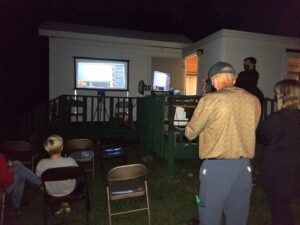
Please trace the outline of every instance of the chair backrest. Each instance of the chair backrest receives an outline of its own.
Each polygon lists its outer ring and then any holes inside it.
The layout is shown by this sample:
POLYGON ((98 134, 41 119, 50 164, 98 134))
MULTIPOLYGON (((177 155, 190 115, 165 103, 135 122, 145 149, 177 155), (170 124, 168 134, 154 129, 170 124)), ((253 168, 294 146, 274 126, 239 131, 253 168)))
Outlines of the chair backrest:
POLYGON ((9 140, 11 141, 6 141, 1 144, 0 146, 0 150, 1 152, 9 154, 11 152, 32 152, 33 150, 31 143, 27 142, 28 141, 16 140, 9 140))
POLYGON ((119 166, 112 169, 107 173, 107 180, 110 184, 110 182, 119 181, 125 180, 142 178, 146 179, 147 171, 147 167, 141 164, 131 164, 129 165, 119 166))
POLYGON ((85 174, 83 170, 79 167, 73 166, 69 167, 62 167, 52 168, 48 169, 42 173, 41 178, 42 182, 55 181, 59 181, 63 180, 74 179, 83 177, 85 180, 85 174))
POLYGON ((24 163, 25 164, 32 164, 32 170, 33 168, 33 163, 34 151, 32 146, 29 142, 21 140, 8 140, 10 141, 5 141, 1 144, 0 145, 0 152, 4 153, 10 160, 18 160, 24 163))
POLYGON ((126 143, 126 141, 125 137, 121 136, 106 136, 101 139, 101 148, 114 147, 124 147, 126 143))
POLYGON ((66 152, 70 152, 74 151, 83 150, 94 149, 94 144, 92 140, 88 139, 71 139, 66 141, 64 148, 66 152))

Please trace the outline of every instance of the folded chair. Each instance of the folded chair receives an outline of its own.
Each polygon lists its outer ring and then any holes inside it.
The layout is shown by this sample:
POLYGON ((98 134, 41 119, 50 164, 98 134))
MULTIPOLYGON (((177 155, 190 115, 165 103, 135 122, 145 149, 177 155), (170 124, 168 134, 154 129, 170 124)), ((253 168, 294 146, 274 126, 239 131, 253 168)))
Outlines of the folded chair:
POLYGON ((27 142, 28 141, 16 140, 12 140, 8 141, 4 141, 4 142, 0 144, 0 151, 7 155, 7 157, 11 160, 18 160, 22 162, 24 164, 30 167, 33 172, 34 168, 35 156, 31 143, 27 142))
POLYGON ((100 154, 100 164, 103 177, 105 177, 106 171, 105 173, 104 165, 104 161, 107 160, 115 158, 122 158, 123 162, 123 164, 126 164, 127 163, 126 156, 126 140, 124 137, 120 136, 107 136, 101 139, 100 154))
POLYGON ((92 172, 93 180, 94 180, 95 167, 94 156, 94 144, 92 140, 88 139, 69 139, 71 140, 67 140, 65 144, 64 149, 67 155, 71 157, 76 161, 80 163, 85 163, 90 162, 91 164, 90 168, 85 170, 88 172, 92 172))
MULTIPOLYGON (((80 202, 84 202, 85 208, 85 225, 89 225, 89 217, 90 205, 88 188, 86 176, 85 172, 80 167, 76 167, 66 167, 52 168, 47 170, 42 173, 41 178, 44 189, 43 193, 44 205, 44 224, 47 225, 48 223, 48 206, 55 203, 59 203, 66 202, 71 203, 80 202), (73 192, 67 195, 60 197, 55 197, 48 194, 46 187, 46 182, 61 181, 70 179, 76 179, 77 184, 73 192)), ((65 222, 69 224, 73 224, 76 222, 83 222, 81 221, 73 221, 65 222)))
POLYGON ((112 225, 112 216, 136 212, 141 211, 147 211, 148 215, 148 224, 151 225, 150 218, 150 213, 148 193, 147 182, 146 175, 147 177, 147 170, 145 166, 141 164, 131 164, 129 165, 119 166, 112 169, 107 173, 107 200, 108 208, 109 224, 112 225), (112 212, 111 207, 113 201, 115 201, 135 197, 146 197, 146 206, 142 208, 133 209, 125 211, 119 212, 112 212))

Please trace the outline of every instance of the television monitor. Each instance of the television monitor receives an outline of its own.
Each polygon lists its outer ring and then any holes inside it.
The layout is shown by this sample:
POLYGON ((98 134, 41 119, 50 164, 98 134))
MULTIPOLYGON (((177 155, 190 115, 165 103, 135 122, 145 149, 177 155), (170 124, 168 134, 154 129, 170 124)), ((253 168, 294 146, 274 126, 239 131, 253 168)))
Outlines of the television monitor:
POLYGON ((159 71, 155 71, 153 72, 152 89, 153 91, 157 91, 166 92, 170 91, 170 74, 163 72, 159 71))
POLYGON ((94 58, 90 58, 74 57, 75 83, 75 89, 97 90, 100 91, 128 91, 129 75, 129 60, 100 59, 94 58))

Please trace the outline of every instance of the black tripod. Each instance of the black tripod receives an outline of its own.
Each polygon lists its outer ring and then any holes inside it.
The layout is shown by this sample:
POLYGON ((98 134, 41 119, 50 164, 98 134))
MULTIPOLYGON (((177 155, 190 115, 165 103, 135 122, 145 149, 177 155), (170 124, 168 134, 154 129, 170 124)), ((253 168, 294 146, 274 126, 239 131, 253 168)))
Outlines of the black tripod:
POLYGON ((109 116, 106 109, 105 94, 105 92, 103 91, 98 91, 97 94, 97 107, 95 111, 93 117, 93 121, 96 115, 97 117, 97 121, 102 121, 106 121, 106 116, 108 121, 109 120, 109 116), (102 117, 102 120, 101 119, 102 117))

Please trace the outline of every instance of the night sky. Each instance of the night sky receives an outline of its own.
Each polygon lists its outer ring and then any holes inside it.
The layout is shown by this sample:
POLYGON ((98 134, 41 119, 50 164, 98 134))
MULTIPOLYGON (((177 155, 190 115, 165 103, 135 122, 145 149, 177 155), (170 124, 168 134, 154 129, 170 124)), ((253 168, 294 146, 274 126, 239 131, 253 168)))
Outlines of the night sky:
POLYGON ((29 110, 38 105, 48 101, 48 38, 38 36, 38 26, 45 21, 54 21, 122 28, 145 31, 171 33, 179 33, 185 35, 194 41, 223 28, 295 37, 300 37, 300 0, 255 0, 249 1, 243 0, 140 0, 19 0, 0 0, 0 112, 0 117, 11 117, 29 110))

